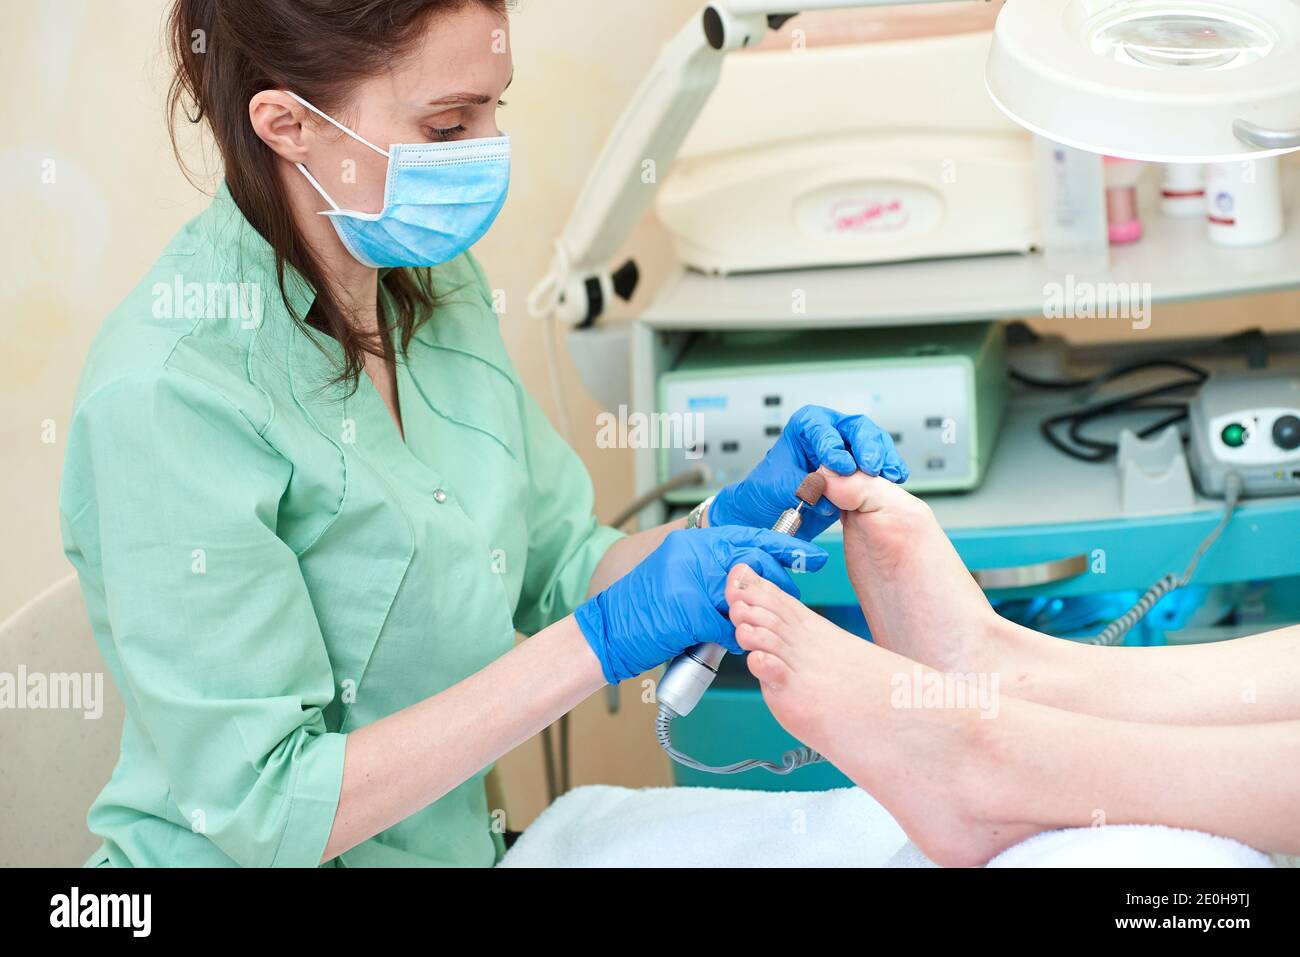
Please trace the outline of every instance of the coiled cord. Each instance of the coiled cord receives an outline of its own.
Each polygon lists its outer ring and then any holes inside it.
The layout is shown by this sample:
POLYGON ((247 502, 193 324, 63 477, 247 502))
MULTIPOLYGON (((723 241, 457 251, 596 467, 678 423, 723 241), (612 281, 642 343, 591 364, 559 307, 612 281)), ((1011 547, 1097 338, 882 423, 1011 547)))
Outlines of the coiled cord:
POLYGON ((1093 644, 1108 646, 1119 644, 1131 629, 1148 614, 1155 605, 1167 595, 1182 586, 1177 574, 1169 573, 1161 579, 1146 592, 1130 610, 1110 624, 1099 634, 1089 641, 1093 644))
POLYGON ((808 765, 827 761, 825 757, 811 748, 803 747, 786 751, 782 756, 780 764, 758 759, 751 759, 720 767, 706 765, 677 751, 671 743, 670 726, 675 716, 661 707, 656 718, 655 733, 661 747, 673 761, 686 767, 709 773, 731 775, 755 769, 761 769, 783 776, 808 765))
POLYGON ((1223 515, 1215 529, 1203 540, 1181 576, 1169 573, 1148 589, 1133 607, 1090 641, 1093 645, 1112 646, 1119 644, 1132 628, 1147 615, 1160 600, 1177 589, 1189 584, 1201 559, 1222 535, 1234 515, 1243 490, 1243 480, 1237 472, 1228 473, 1225 485, 1225 506, 1223 515))

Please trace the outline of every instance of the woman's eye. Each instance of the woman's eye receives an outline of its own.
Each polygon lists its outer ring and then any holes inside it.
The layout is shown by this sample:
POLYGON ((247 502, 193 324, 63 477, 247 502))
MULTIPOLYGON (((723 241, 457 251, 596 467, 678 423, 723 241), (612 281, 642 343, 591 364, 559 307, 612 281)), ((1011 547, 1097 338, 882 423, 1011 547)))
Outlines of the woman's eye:
POLYGON ((442 129, 436 128, 432 128, 427 131, 431 137, 444 140, 451 138, 453 136, 466 131, 466 127, 462 124, 457 124, 456 126, 442 129))

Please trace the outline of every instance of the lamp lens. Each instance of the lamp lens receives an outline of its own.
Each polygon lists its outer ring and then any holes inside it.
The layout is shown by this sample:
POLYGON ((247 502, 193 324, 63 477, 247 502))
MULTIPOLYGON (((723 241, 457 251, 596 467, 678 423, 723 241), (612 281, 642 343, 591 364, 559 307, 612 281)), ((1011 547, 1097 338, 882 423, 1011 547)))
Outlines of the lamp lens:
POLYGON ((1226 12, 1221 16, 1199 10, 1195 13, 1169 4, 1165 10, 1158 9, 1161 5, 1142 5, 1140 10, 1129 9, 1129 13, 1104 18, 1092 31, 1092 48, 1098 55, 1121 62, 1159 69, 1190 69, 1213 70, 1235 68, 1256 62, 1272 52, 1275 41, 1266 31, 1226 12))

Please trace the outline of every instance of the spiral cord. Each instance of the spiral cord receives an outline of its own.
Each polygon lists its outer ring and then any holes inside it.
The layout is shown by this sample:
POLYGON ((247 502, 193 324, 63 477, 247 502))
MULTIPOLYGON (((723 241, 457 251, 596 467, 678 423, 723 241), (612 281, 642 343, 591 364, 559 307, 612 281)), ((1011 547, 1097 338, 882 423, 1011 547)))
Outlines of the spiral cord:
POLYGON ((755 769, 761 769, 783 776, 811 764, 826 762, 826 758, 818 752, 808 747, 802 747, 786 751, 782 756, 780 764, 758 759, 751 759, 724 766, 709 766, 677 751, 672 744, 670 729, 674 716, 670 711, 661 708, 656 716, 655 733, 660 746, 673 761, 688 768, 708 773, 731 775, 755 769))
POLYGON ((1181 576, 1169 573, 1148 589, 1129 611, 1106 627, 1103 631, 1090 640, 1090 644, 1104 646, 1118 645, 1131 630, 1139 622, 1166 596, 1191 582, 1199 562, 1225 531, 1237 509, 1243 490, 1243 481, 1239 474, 1233 472, 1228 474, 1226 481, 1224 512, 1217 526, 1201 543, 1181 576))
POLYGON ((1180 582, 1177 574, 1169 573, 1149 589, 1128 612, 1110 624, 1099 634, 1090 640, 1093 645, 1112 646, 1119 644, 1134 626, 1145 617, 1160 600, 1180 587, 1180 582))

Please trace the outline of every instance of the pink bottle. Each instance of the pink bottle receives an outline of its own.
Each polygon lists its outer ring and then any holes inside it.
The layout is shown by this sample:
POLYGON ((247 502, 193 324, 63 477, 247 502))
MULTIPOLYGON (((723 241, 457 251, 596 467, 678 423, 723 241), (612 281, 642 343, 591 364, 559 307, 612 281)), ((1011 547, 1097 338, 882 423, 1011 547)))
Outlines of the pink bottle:
POLYGON ((1141 239, 1144 233, 1138 202, 1137 183, 1143 166, 1140 162, 1107 156, 1104 161, 1106 180, 1109 241, 1114 245, 1133 243, 1141 239))

